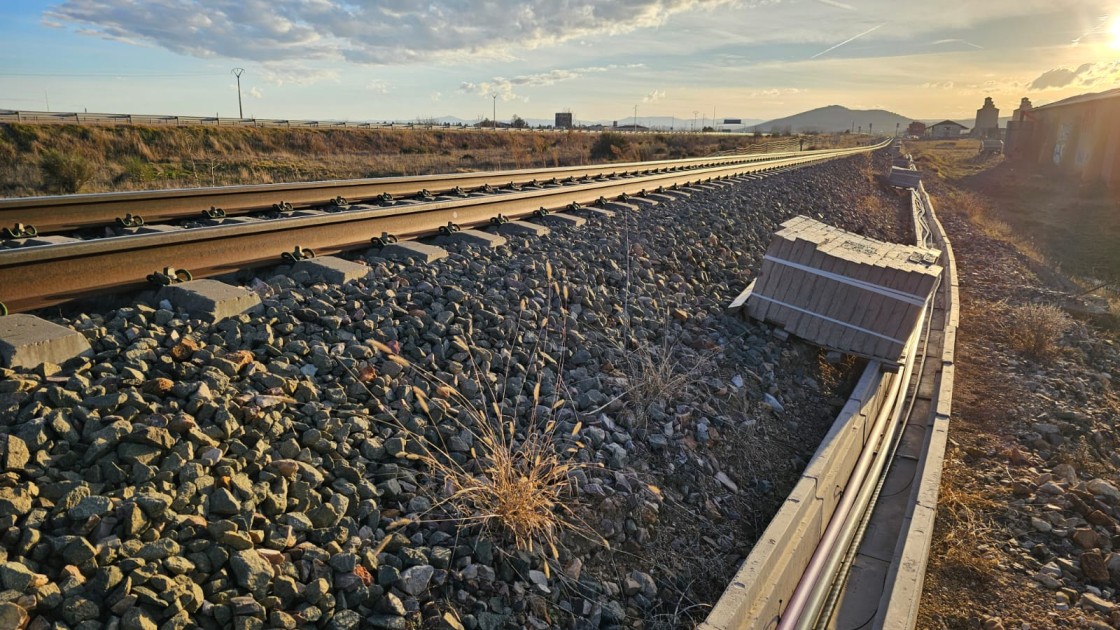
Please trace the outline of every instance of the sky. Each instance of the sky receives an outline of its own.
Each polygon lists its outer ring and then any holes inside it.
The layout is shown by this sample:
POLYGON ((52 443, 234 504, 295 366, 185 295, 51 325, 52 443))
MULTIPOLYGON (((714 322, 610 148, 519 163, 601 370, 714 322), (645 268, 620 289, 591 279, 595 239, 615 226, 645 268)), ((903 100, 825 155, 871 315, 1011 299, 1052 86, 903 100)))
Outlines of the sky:
POLYGON ((723 118, 772 119, 835 103, 856 109, 883 108, 915 119, 971 119, 988 95, 1006 116, 1027 96, 1036 106, 1078 94, 1120 87, 1120 0, 509 0, 0 0, 0 109, 237 117, 239 88, 231 70, 241 68, 240 88, 245 117, 338 120, 410 120, 452 116, 472 121, 492 116, 551 120, 555 112, 572 111, 576 122, 670 116, 681 120, 723 118))

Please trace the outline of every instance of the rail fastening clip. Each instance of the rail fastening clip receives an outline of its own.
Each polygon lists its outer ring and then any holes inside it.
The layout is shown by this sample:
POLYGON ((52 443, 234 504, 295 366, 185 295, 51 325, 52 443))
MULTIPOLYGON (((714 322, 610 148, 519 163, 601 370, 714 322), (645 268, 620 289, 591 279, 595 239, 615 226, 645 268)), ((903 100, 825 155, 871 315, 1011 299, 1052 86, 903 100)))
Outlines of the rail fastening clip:
POLYGON ((36 228, 32 225, 27 225, 20 223, 16 223, 13 228, 4 227, 2 233, 5 238, 14 239, 29 238, 37 236, 38 233, 36 228))
POLYGON ((166 286, 186 282, 193 279, 191 274, 188 270, 171 267, 166 267, 161 271, 153 272, 147 276, 148 282, 161 286, 166 286))
POLYGON ((310 259, 315 257, 315 252, 309 248, 305 249, 298 245, 297 244, 292 252, 282 252, 281 257, 285 262, 292 263, 302 260, 310 259))
POLYGON ((374 246, 381 247, 398 242, 397 237, 384 231, 381 236, 376 236, 371 238, 371 242, 374 246))
POLYGON ((129 213, 122 217, 117 217, 116 222, 120 227, 127 228, 136 228, 144 225, 144 220, 142 216, 129 213))

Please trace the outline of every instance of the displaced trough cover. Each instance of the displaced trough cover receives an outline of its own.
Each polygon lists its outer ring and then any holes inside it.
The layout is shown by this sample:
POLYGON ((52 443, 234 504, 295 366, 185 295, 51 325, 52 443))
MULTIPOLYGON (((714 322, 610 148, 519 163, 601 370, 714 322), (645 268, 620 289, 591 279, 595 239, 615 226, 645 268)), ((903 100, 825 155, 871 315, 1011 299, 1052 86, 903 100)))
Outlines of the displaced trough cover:
POLYGON ((756 279, 732 306, 742 306, 749 317, 772 323, 805 340, 824 347, 879 360, 888 365, 897 364, 923 310, 929 303, 942 269, 938 250, 878 241, 835 228, 803 216, 799 216, 784 222, 770 244, 756 279))
POLYGON ((921 181, 921 172, 913 169, 896 166, 892 166, 888 178, 888 182, 891 186, 903 188, 917 188, 921 181))

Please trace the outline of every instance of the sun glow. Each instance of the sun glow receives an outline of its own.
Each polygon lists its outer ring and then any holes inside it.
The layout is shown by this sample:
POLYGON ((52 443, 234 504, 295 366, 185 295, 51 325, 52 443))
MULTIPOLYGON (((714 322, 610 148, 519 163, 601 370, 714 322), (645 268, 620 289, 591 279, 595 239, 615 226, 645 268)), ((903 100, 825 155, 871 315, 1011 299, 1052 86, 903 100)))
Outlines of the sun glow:
POLYGON ((1107 32, 1109 36, 1109 43, 1112 48, 1120 50, 1120 15, 1116 15, 1111 18, 1107 32))

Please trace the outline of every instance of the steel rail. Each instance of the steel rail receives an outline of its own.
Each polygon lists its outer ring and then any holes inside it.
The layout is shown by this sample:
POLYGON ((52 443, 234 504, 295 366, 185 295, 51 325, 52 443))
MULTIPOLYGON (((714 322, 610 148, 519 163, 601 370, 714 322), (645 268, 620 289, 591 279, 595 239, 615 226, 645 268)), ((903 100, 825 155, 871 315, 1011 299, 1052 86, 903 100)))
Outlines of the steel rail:
POLYGON ((374 199, 386 194, 396 197, 412 197, 424 189, 435 195, 455 193, 457 188, 467 191, 486 186, 527 185, 539 179, 583 179, 711 167, 721 165, 767 162, 790 157, 828 154, 829 150, 806 152, 742 155, 565 167, 546 169, 527 169, 446 174, 254 185, 11 198, 0 199, 0 227, 12 227, 18 224, 33 226, 40 235, 55 234, 85 228, 111 226, 120 218, 130 215, 142 217, 146 223, 159 223, 192 218, 200 220, 209 208, 219 208, 230 216, 268 209, 285 202, 295 208, 330 205, 339 196, 350 203, 374 199))
POLYGON ((219 275, 251 267, 278 263, 282 254, 300 246, 324 254, 371 247, 370 239, 388 233, 404 240, 432 234, 450 222, 463 227, 485 225, 499 215, 509 218, 527 217, 542 208, 564 208, 574 204, 587 204, 652 187, 682 185, 704 180, 811 163, 870 150, 878 147, 863 147, 755 164, 737 164, 585 184, 447 201, 391 207, 357 207, 344 212, 225 225, 0 250, 0 300, 13 312, 31 310, 113 290, 142 287, 149 273, 167 267, 189 270, 195 278, 219 275))

